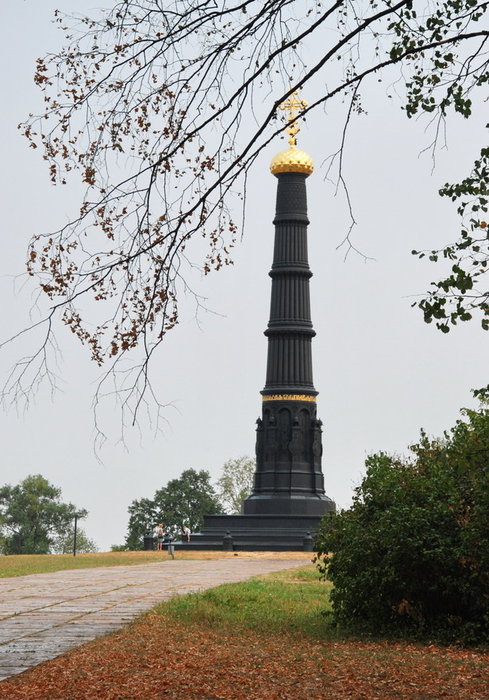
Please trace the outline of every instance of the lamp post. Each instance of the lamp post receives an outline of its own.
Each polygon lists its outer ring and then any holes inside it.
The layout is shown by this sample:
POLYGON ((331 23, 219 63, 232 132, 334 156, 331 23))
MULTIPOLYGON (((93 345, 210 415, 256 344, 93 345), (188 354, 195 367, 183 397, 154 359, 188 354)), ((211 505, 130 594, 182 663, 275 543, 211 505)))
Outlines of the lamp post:
POLYGON ((73 554, 74 558, 76 556, 77 536, 77 522, 79 515, 79 514, 75 512, 74 517, 74 527, 73 548, 73 554))

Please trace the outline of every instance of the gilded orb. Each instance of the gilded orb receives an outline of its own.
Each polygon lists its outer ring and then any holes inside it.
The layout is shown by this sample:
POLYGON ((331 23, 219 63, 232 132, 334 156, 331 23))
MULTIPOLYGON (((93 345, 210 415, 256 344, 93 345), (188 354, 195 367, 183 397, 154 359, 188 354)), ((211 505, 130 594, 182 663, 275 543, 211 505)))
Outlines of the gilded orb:
POLYGON ((309 175, 314 171, 314 164, 312 159, 308 154, 292 145, 289 148, 282 151, 275 155, 270 164, 270 171, 275 175, 280 173, 297 172, 309 175))

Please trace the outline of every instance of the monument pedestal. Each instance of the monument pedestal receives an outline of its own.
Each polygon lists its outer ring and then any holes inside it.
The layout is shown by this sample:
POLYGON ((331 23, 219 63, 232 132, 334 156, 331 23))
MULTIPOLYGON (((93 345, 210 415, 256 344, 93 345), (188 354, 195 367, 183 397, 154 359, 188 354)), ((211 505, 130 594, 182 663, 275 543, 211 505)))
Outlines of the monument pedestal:
MULTIPOLYGON (((205 516, 204 525, 200 533, 192 534, 190 542, 175 542, 176 549, 193 550, 213 550, 252 551, 313 551, 313 536, 319 525, 322 516, 306 515, 270 515, 219 515, 205 516)), ((330 501, 331 508, 329 512, 334 512, 334 503, 330 501)))

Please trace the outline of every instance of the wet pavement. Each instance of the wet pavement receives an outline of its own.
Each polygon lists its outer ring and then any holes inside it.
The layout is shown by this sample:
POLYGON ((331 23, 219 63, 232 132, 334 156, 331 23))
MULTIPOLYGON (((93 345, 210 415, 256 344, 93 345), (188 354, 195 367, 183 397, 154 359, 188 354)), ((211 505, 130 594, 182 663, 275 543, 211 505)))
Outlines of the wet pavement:
POLYGON ((251 559, 236 557, 209 561, 169 560, 161 563, 73 570, 0 579, 0 680, 19 673, 65 652, 74 647, 119 628, 156 604, 175 595, 198 591, 225 583, 241 581, 256 575, 304 565, 304 561, 281 559, 251 559))

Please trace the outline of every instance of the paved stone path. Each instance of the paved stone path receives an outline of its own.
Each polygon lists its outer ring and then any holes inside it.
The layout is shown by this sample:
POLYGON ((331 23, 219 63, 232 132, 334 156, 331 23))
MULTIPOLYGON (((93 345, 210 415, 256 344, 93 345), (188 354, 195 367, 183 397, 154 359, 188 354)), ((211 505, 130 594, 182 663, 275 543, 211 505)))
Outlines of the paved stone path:
POLYGON ((207 561, 168 560, 163 563, 75 570, 0 579, 0 681, 57 656, 76 646, 117 629, 142 612, 174 595, 202 590, 224 583, 241 581, 255 575, 303 565, 303 560, 253 559, 238 557, 207 561))

